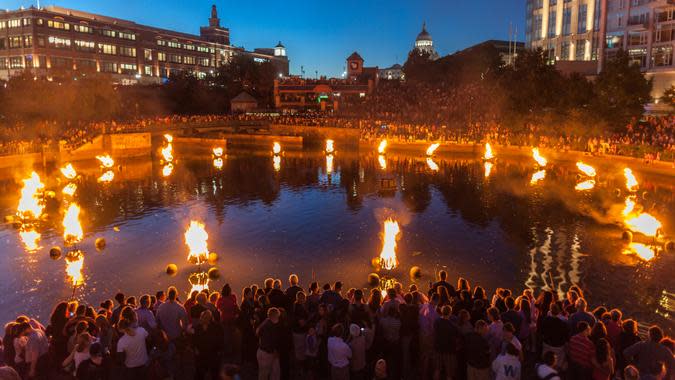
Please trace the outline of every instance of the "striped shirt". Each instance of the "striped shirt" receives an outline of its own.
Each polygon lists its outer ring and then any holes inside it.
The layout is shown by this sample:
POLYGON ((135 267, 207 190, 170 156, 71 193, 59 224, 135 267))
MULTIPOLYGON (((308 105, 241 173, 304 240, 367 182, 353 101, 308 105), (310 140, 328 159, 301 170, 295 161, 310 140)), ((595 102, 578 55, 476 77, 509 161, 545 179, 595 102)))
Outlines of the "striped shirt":
POLYGON ((571 361, 580 366, 587 368, 592 368, 592 364, 591 360, 595 353, 595 348, 593 342, 589 338, 582 334, 576 334, 570 339, 568 348, 571 361))

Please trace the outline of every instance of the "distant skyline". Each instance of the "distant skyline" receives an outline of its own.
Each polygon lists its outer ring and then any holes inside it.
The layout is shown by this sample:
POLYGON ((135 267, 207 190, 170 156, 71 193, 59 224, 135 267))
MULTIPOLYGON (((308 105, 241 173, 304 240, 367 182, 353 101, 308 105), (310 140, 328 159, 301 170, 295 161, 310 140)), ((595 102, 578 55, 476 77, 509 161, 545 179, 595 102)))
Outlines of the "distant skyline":
MULTIPOLYGON (((349 0, 334 3, 322 1, 276 0, 241 1, 203 0, 188 1, 182 0, 116 0, 40 0, 40 6, 55 5, 125 19, 139 23, 199 35, 199 27, 207 24, 212 3, 217 6, 222 25, 231 29, 231 44, 249 49, 263 47, 273 47, 280 39, 286 47, 291 63, 291 74, 298 74, 304 65, 305 75, 313 77, 318 70, 319 75, 340 76, 344 69, 346 57, 356 50, 364 59, 366 66, 388 67, 395 63, 403 64, 424 21, 433 38, 436 51, 443 56, 489 39, 508 40, 510 23, 518 30, 518 41, 524 41, 525 0, 393 0, 388 1, 368 0, 363 1, 349 0)), ((37 1, 0 0, 0 8, 12 9, 37 5, 37 1)))

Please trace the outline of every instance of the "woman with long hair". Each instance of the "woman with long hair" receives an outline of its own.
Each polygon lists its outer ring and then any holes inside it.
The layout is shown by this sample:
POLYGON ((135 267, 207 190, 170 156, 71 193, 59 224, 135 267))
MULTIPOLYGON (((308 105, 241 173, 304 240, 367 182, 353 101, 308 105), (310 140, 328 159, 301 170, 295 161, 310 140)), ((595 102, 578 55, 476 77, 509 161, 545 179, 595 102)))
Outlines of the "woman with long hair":
POLYGON ((593 380, 609 380, 614 372, 615 366, 612 350, 608 342, 605 338, 600 338, 595 345, 595 354, 592 359, 593 369, 593 380))
POLYGON ((48 337, 50 337, 50 351, 54 356, 55 363, 60 363, 68 356, 67 345, 68 340, 64 334, 63 336, 63 330, 68 320, 68 302, 59 302, 54 308, 50 316, 50 321, 46 331, 48 337))

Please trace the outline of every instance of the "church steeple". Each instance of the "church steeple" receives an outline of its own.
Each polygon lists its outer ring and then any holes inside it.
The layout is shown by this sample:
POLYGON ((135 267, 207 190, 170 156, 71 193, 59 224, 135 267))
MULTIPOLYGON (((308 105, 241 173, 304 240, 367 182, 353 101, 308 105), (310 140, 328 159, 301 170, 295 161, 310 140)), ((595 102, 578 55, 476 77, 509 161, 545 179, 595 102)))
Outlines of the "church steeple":
POLYGON ((209 19, 209 26, 214 27, 220 27, 220 20, 218 17, 216 6, 217 5, 213 4, 211 10, 211 16, 209 19))

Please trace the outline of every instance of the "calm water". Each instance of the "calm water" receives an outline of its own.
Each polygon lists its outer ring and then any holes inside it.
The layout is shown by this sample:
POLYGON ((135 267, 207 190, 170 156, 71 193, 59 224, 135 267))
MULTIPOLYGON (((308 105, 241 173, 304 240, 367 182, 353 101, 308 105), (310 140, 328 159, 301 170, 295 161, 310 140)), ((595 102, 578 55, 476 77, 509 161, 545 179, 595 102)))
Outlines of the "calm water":
MULTIPOLYGON (((243 151, 229 153, 221 170, 214 168, 210 157, 179 157, 172 176, 163 178, 161 165, 151 159, 121 162, 112 183, 100 184, 95 180, 101 173, 96 162, 74 164, 81 174, 75 199, 82 209, 81 220, 86 237, 78 247, 84 251, 84 285, 76 289, 74 297, 96 304, 119 290, 136 295, 176 285, 183 293, 189 290, 188 276, 197 269, 188 262, 183 235, 190 219, 204 220, 209 236, 209 248, 218 254, 221 279, 211 282, 211 288, 219 290, 227 280, 237 289, 270 276, 286 279, 290 272, 298 273, 304 285, 314 276, 320 283, 342 279, 348 286, 365 287, 372 259, 380 253, 382 222, 390 215, 400 221, 402 231, 398 245, 399 266, 392 275, 406 285, 412 281, 407 273, 412 265, 421 266, 424 276, 419 282, 426 284, 438 269, 447 269, 453 279, 461 275, 491 291, 498 285, 520 291, 527 287, 539 289, 551 284, 562 292, 575 283, 586 289, 593 305, 609 303, 644 321, 659 321, 672 330, 671 312, 675 285, 673 252, 662 252, 649 262, 622 253, 625 243, 619 238, 623 229, 618 224, 625 194, 621 167, 598 167, 599 177, 595 190, 577 193, 573 188, 579 180, 573 163, 551 163, 544 181, 530 186, 530 177, 535 170, 530 160, 499 159, 486 179, 483 162, 472 157, 437 157, 432 164, 420 156, 387 155, 385 171, 374 154, 340 152, 334 156, 332 173, 327 172, 327 158, 319 152, 286 152, 275 169, 272 156, 265 152, 243 151), (179 274, 172 278, 163 272, 168 263, 178 264, 179 274), (107 248, 97 252, 93 243, 98 236, 107 239, 107 248), (396 188, 386 189, 388 179, 396 188)), ((40 250, 28 253, 16 229, 6 223, 0 229, 0 290, 2 294, 0 321, 11 320, 20 312, 46 319, 55 301, 68 298, 73 294, 64 259, 51 260, 48 251, 53 246, 63 246, 61 221, 64 208, 59 190, 65 185, 57 169, 45 170, 36 167, 47 188, 59 194, 46 205, 50 219, 41 224, 40 250)), ((674 180, 635 173, 641 182, 639 204, 662 220, 666 233, 675 234, 674 180)), ((18 179, 30 172, 24 167, 0 172, 0 210, 4 216, 15 213, 20 191, 18 179)))

